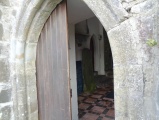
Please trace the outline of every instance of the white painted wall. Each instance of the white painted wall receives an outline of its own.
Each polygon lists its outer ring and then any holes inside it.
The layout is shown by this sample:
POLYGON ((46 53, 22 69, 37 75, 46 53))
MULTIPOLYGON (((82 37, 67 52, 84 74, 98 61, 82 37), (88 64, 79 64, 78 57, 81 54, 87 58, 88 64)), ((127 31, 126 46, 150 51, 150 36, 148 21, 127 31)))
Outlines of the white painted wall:
POLYGON ((67 0, 68 10, 68 17, 69 15, 68 19, 69 23, 74 24, 78 23, 79 22, 92 17, 95 16, 94 14, 89 8, 83 1, 84 0, 67 0))
POLYGON ((103 28, 102 24, 99 22, 99 34, 103 35, 101 36, 101 40, 99 40, 99 47, 100 45, 99 50, 99 68, 100 68, 98 72, 99 75, 105 75, 105 67, 104 63, 105 65, 104 56, 104 41, 103 28))
MULTIPOLYGON (((83 43, 82 47, 80 47, 76 46, 76 60, 82 60, 82 49, 85 48, 90 48, 90 42, 91 36, 94 36, 94 46, 95 44, 94 49, 95 49, 94 52, 94 67, 95 71, 98 71, 98 74, 101 75, 105 75, 104 64, 104 45, 103 32, 103 28, 101 24, 97 18, 95 17, 93 17, 87 20, 88 24, 90 37, 89 37, 87 41, 83 43), (99 35, 102 35, 102 39, 100 41, 99 39, 99 35)), ((86 34, 86 29, 84 20, 83 22, 77 24, 76 27, 76 31, 78 31, 80 33, 86 34)))
MULTIPOLYGON (((100 49, 98 37, 99 33, 99 21, 96 17, 92 17, 94 18, 88 19, 88 23, 89 31, 91 36, 94 35, 94 68, 96 72, 97 70, 99 74, 100 67, 99 60, 99 55, 100 53, 99 49, 100 51, 99 47, 100 49)), ((87 47, 88 45, 90 49, 90 41, 91 37, 87 42, 87 47)))
MULTIPOLYGON (((82 59, 82 49, 85 47, 90 48, 90 38, 88 38, 87 42, 84 43, 82 47, 78 47, 76 43, 75 42, 75 25, 73 24, 69 24, 69 53, 70 61, 70 77, 72 93, 71 103, 72 107, 72 120, 78 120, 78 111, 77 88, 77 83, 76 66, 76 61, 81 61, 82 59)), ((103 35, 103 30, 102 26, 98 20, 98 19, 94 17, 88 20, 88 24, 91 36, 94 35, 95 39, 95 69, 100 75, 104 75, 105 74, 104 69, 104 43, 103 38, 102 36, 102 40, 98 40, 98 36, 99 34, 103 35)))
POLYGON ((77 85, 76 70, 76 61, 75 46, 75 29, 74 25, 70 24, 69 25, 69 55, 70 59, 69 57, 70 61, 69 59, 70 63, 70 82, 71 80, 70 84, 71 82, 72 94, 71 102, 72 108, 72 120, 78 120, 78 108, 77 97, 78 99, 77 94, 77 85))
POLYGON ((76 50, 76 61, 81 61, 82 59, 82 50, 84 47, 83 46, 79 47, 78 46, 75 42, 76 48, 75 46, 76 50))

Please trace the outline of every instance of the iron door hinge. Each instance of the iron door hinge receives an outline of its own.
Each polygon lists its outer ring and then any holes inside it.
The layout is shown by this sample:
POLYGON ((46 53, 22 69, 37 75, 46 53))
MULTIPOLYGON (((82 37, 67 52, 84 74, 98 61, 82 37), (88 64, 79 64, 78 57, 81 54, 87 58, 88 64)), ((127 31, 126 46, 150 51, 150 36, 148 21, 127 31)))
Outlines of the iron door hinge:
POLYGON ((72 99, 72 89, 70 89, 70 95, 72 99))

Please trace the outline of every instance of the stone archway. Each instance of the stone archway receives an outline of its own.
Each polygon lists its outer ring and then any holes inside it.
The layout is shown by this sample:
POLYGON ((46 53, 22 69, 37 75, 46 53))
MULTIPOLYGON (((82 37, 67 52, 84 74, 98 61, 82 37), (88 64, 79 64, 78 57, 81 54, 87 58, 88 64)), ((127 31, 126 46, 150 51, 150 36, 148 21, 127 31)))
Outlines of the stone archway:
MULTIPOLYGON (((158 67, 159 59, 159 48, 155 46, 153 48, 146 45, 147 39, 153 39, 158 40, 159 38, 158 32, 159 28, 158 24, 159 24, 158 15, 159 11, 158 8, 159 3, 158 0, 152 0, 142 1, 138 0, 134 1, 128 0, 123 1, 115 0, 83 0, 95 14, 102 23, 108 34, 112 51, 114 63, 114 68, 115 98, 116 120, 135 120, 150 119, 157 120, 159 117, 158 113, 159 111, 159 98, 157 94, 159 90, 159 71, 158 67)), ((9 73, 9 79, 12 84, 12 95, 13 104, 12 111, 13 115, 16 120, 21 120, 25 119, 34 120, 38 119, 37 93, 36 86, 36 69, 35 65, 36 55, 36 47, 39 35, 43 26, 50 14, 57 4, 61 2, 61 0, 27 0, 22 1, 16 0, 12 2, 2 0, 0 5, 9 11, 2 11, 7 13, 7 16, 2 15, 3 19, 1 21, 3 24, 2 30, 4 27, 7 32, 2 33, 2 39, 11 39, 8 43, 1 41, 4 46, 9 43, 9 47, 2 49, 10 51, 6 59, 9 63, 10 69, 5 73, 9 73), (13 28, 10 36, 8 31, 11 26, 13 28), (13 21, 8 23, 8 16, 13 19, 13 21)), ((0 64, 4 64, 2 60, 0 64)))

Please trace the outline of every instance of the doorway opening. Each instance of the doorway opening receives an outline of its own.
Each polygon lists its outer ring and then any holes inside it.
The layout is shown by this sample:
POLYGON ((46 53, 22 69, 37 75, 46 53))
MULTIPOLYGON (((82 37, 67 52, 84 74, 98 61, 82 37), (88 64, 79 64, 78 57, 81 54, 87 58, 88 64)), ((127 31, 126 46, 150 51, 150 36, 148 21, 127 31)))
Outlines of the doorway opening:
POLYGON ((107 33, 102 25, 98 19, 88 7, 83 2, 79 0, 75 1, 71 0, 68 0, 68 10, 69 32, 69 43, 70 65, 70 75, 72 94, 71 102, 72 106, 72 119, 75 120, 78 118, 81 120, 103 120, 108 119, 112 120, 115 119, 114 100, 114 94, 113 71, 113 61, 111 49, 108 38, 107 33))

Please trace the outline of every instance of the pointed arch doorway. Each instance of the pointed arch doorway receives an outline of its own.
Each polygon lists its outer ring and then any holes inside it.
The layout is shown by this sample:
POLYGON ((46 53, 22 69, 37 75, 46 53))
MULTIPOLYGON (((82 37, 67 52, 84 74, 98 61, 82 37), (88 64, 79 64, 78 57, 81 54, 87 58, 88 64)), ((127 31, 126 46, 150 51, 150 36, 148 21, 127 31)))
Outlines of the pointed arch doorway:
MULTIPOLYGON (((69 66, 68 61, 68 52, 69 48, 68 43, 68 35, 67 10, 66 3, 67 2, 63 1, 56 7, 45 24, 42 31, 40 36, 39 39, 37 47, 37 60, 36 64, 37 68, 37 81, 38 101, 38 105, 39 119, 42 120, 70 120, 72 115, 71 106, 72 89, 70 86, 69 66)), ((91 52, 92 52, 92 56, 93 70, 94 68, 94 41, 93 37, 92 37, 89 44, 91 52)), ((73 106, 73 101, 72 104, 73 106)))
MULTIPOLYGON (((95 1, 84 0, 89 7, 90 8, 91 8, 100 20, 106 30, 108 30, 108 36, 111 38, 110 41, 111 46, 114 60, 115 70, 115 98, 118 98, 117 99, 116 103, 123 100, 123 98, 125 102, 121 104, 116 104, 117 116, 117 118, 126 119, 130 116, 131 116, 131 113, 127 111, 125 106, 132 103, 132 104, 136 104, 132 101, 129 103, 130 102, 126 102, 127 100, 127 96, 134 96, 131 94, 127 94, 127 90, 128 89, 124 89, 130 86, 125 85, 124 82, 129 78, 121 75, 131 72, 133 72, 136 76, 136 72, 132 71, 131 70, 131 69, 138 68, 138 74, 142 75, 141 69, 140 71, 141 66, 133 66, 135 65, 123 67, 122 65, 130 61, 133 60, 137 60, 135 59, 137 51, 132 52, 132 56, 128 54, 124 53, 126 52, 123 50, 128 48, 124 46, 126 42, 129 46, 131 46, 131 42, 127 43, 125 39, 123 37, 119 37, 126 34, 128 38, 129 37, 132 42, 134 39, 132 35, 134 33, 133 29, 128 29, 134 25, 134 18, 129 19, 121 22, 120 20, 123 20, 127 14, 125 12, 121 6, 115 7, 113 7, 114 3, 110 3, 111 7, 105 6, 105 4, 103 4, 103 0, 95 1), (109 13, 109 9, 113 10, 114 12, 113 13, 109 13), (115 12, 117 8, 120 8, 118 12, 117 13, 115 12), (100 11, 99 8, 106 8, 101 11, 100 11), (111 23, 112 24, 107 24, 110 19, 111 23), (115 14, 115 16, 118 19, 114 19, 114 13, 115 14), (122 14, 118 14, 119 11, 122 14), (125 31, 124 33, 123 31, 123 27, 125 31), (128 70, 130 66, 130 71, 128 70), (127 115, 128 116, 123 116, 123 115, 127 115), (119 109, 122 108, 123 106, 123 109, 119 109), (92 3, 97 3, 95 4, 92 3), (127 33, 132 33, 130 34, 127 33)), ((65 106, 67 110, 66 111, 68 112, 63 114, 65 115, 67 119, 71 119, 71 107, 70 100, 71 96, 70 95, 69 78, 68 71, 67 71, 69 67, 67 65, 66 68, 61 70, 66 70, 64 74, 67 76, 67 79, 62 79, 66 82, 62 82, 62 86, 68 86, 62 90, 66 92, 67 103, 64 103, 64 105, 68 105, 69 106, 65 106)), ((34 20, 30 28, 30 29, 29 33, 27 37, 28 43, 26 44, 30 44, 39 41, 33 39, 33 34, 38 28, 38 31, 35 36, 38 37, 37 33, 42 30, 41 29, 36 27, 36 22, 39 24, 43 23, 46 20, 42 20, 40 21, 36 18, 40 18, 40 14, 38 12, 37 15, 34 20)), ((45 116, 43 120, 52 118, 45 118, 47 116, 57 116, 57 118, 64 119, 60 116, 59 112, 53 112, 55 113, 49 112, 43 112, 43 109, 41 110, 44 115, 45 116)), ((31 108, 29 105, 31 105, 30 99, 23 98, 25 100, 29 102, 30 104, 26 107, 24 107, 24 109, 29 111, 28 116, 32 113, 31 108)), ((41 94, 38 93, 38 99, 39 99, 39 95, 48 93, 48 89, 45 89, 45 82, 42 82, 44 83, 39 85, 43 85, 41 94)), ((26 96, 30 96, 33 95, 28 92, 30 86, 25 90, 26 96)), ((68 62, 68 54, 66 54, 66 57, 65 62, 69 63, 68 62)), ((30 60, 30 56, 29 55, 24 58, 29 61, 30 60), (28 60, 27 58, 29 56, 28 60)), ((48 54, 48 52, 47 51, 42 58, 46 58, 47 60, 46 54, 48 54)), ((37 101, 36 100, 31 98, 31 100, 33 100, 35 105, 36 105, 37 101)), ((45 100, 47 106, 51 105, 51 103, 46 101, 45 100)), ((59 111, 65 109, 64 106, 57 110, 59 111)), ((51 64, 44 64, 44 67, 48 67, 51 64)), ((68 49, 66 49, 65 48, 64 53, 68 53, 68 49)), ((138 21, 135 21, 135 27, 137 27, 137 25, 138 21)), ((30 52, 26 46, 26 53, 30 52)), ((139 116, 137 111, 133 111, 137 114, 136 118, 139 116)), ((47 11, 48 10, 46 6, 44 6, 45 11, 47 11)), ((66 23, 66 27, 67 25, 67 19, 63 19, 66 23)), ((24 76, 28 76, 28 73, 25 73, 24 72, 24 76)), ((61 33, 65 27, 62 27, 62 30, 58 33, 61 33)), ((65 38, 65 45, 67 45, 67 41, 65 38)), ((130 51, 134 51, 134 48, 131 48, 130 51)), ((37 94, 35 90, 34 95, 35 97, 37 94)), ((42 77, 37 77, 37 81, 42 77)), ((48 101, 51 96, 47 96, 48 101)), ((49 48, 47 47, 43 47, 47 49, 46 50, 46 52, 49 48)), ((34 73, 29 73, 29 75, 30 74, 34 76, 34 73)), ((58 50, 57 54, 60 55, 60 53, 58 50)), ((25 69, 30 66, 26 65, 25 69)), ((56 11, 58 7, 56 7, 54 11, 56 11)), ((142 87, 142 83, 138 85, 142 87)), ((63 95, 62 99, 66 99, 63 95)), ((138 101, 142 104, 142 100, 138 101)), ((49 11, 53 10, 50 7, 49 11)), ((33 61, 36 59, 32 57, 33 61)), ((36 116, 38 114, 34 113, 36 114, 32 116, 36 116)), ((67 10, 68 9, 65 9, 65 14, 67 10)), ((66 36, 68 36, 67 32, 66 31, 66 36)), ((41 10, 40 13, 44 13, 41 10)), ((57 25, 56 28, 60 28, 57 25)), ((48 32, 44 33, 48 35, 48 32)), ((63 66, 66 64, 60 64, 63 66)), ((49 74, 46 71, 45 74, 49 74)), ((26 77, 26 80, 30 79, 26 77)), ((35 87, 35 84, 33 84, 33 87, 35 87)), ((136 90, 134 86, 133 90, 136 90)), ((63 105, 63 101, 62 103, 61 101, 61 105, 63 105)), ((24 111, 20 111, 21 114, 24 111)), ((58 44, 55 44, 55 48, 56 46, 58 44)), ((130 78, 131 76, 133 74, 130 74, 130 78)), ((39 86, 38 88, 38 92, 39 92, 39 86)), ((37 46, 33 47, 35 49, 36 47, 37 46)), ((59 75, 54 73, 56 75, 55 76, 59 75)), ((66 47, 68 48, 68 46, 64 46, 66 47)), ((56 60, 60 60, 62 59, 58 59, 56 60)), ((52 84, 46 83, 50 85, 52 84)), ((132 111, 135 109, 131 109, 132 111)), ((48 57, 50 57, 49 54, 48 57)), ((57 69, 59 69, 58 66, 57 69)), ((61 11, 63 10, 58 10, 61 11)), ((61 24, 63 23, 62 21, 61 24)), ((37 52, 38 54, 38 49, 37 52)), ((44 98, 46 97, 41 97, 44 98)), ((18 104, 19 105, 20 101, 18 104)))

